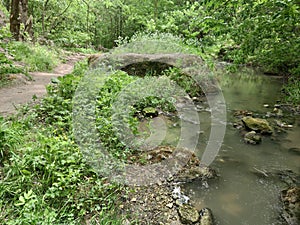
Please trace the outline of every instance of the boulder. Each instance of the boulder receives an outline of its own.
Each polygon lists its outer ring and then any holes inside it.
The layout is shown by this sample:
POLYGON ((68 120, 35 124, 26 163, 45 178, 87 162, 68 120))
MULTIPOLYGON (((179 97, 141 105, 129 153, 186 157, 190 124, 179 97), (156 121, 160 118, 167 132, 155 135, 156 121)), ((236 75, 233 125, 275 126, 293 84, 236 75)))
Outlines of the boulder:
POLYGON ((211 210, 208 208, 203 208, 200 212, 200 220, 199 224, 202 225, 213 225, 214 223, 213 215, 211 210))
POLYGON ((190 166, 189 164, 185 167, 178 173, 174 179, 175 181, 180 182, 190 182, 196 179, 205 180, 211 179, 217 177, 217 174, 215 170, 209 167, 208 166, 191 164, 190 166))
POLYGON ((287 189, 282 191, 281 194, 281 198, 283 205, 283 211, 282 216, 285 221, 290 225, 296 225, 300 224, 300 187, 291 187, 287 189))
POLYGON ((242 121, 245 127, 250 130, 258 132, 264 134, 271 134, 273 133, 273 129, 272 128, 269 124, 267 120, 258 118, 254 118, 249 116, 242 118, 242 121))
POLYGON ((111 71, 111 69, 118 70, 122 70, 130 74, 145 74, 145 72, 155 68, 156 71, 162 71, 168 68, 176 67, 182 69, 182 72, 188 76, 191 76, 195 80, 196 80, 201 87, 202 91, 206 94, 211 94, 213 95, 221 91, 218 86, 216 80, 211 76, 207 76, 212 73, 202 59, 198 56, 190 54, 177 53, 169 54, 149 54, 127 53, 118 53, 118 48, 114 49, 116 50, 104 54, 92 56, 89 60, 89 65, 91 69, 95 69, 100 68, 111 71), (143 71, 136 72, 136 69, 142 70, 140 69, 144 67, 143 71), (134 68, 134 72, 132 71, 134 68))
POLYGON ((244 140, 246 143, 253 144, 257 144, 261 142, 261 136, 254 131, 251 131, 247 133, 244 136, 244 140))
POLYGON ((184 224, 192 224, 198 222, 200 216, 198 210, 192 206, 188 205, 183 205, 179 207, 178 211, 180 218, 181 222, 184 224))

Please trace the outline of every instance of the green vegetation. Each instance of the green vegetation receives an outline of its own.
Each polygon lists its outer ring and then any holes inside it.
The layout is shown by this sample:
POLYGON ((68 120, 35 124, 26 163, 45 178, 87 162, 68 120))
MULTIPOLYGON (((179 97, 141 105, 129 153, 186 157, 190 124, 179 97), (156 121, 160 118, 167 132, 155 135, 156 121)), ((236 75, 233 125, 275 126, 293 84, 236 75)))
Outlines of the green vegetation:
POLYGON ((24 74, 28 77, 28 72, 35 71, 51 71, 59 62, 58 53, 45 47, 38 44, 34 45, 30 43, 22 42, 10 41, 6 47, 6 53, 0 52, 0 87, 10 83, 11 82, 9 74, 15 74, 20 73, 24 74), (12 61, 20 61, 19 65, 15 65, 12 61), (8 59, 7 56, 8 55, 13 59, 8 59))
POLYGON ((8 53, 12 56, 13 56, 16 61, 19 61, 24 63, 29 71, 51 71, 57 65, 59 61, 57 52, 54 51, 44 46, 38 45, 39 44, 34 45, 29 43, 23 42, 9 42, 8 47, 8 53))
POLYGON ((0 147, 1 151, 0 172, 0 205, 1 209, 0 218, 1 224, 80 224, 88 221, 92 224, 121 224, 121 217, 115 216, 114 205, 120 193, 127 191, 119 185, 107 182, 106 178, 99 177, 88 165, 84 160, 72 134, 70 117, 72 108, 70 103, 75 89, 87 66, 87 62, 80 62, 76 67, 73 73, 59 79, 59 83, 48 86, 48 96, 33 108, 24 108, 22 113, 28 115, 21 118, 11 118, 10 120, 0 119, 0 147))
POLYGON ((9 78, 8 74, 22 73, 24 72, 23 68, 19 67, 16 67, 11 60, 7 59, 7 58, 4 53, 0 53, 0 87, 6 85, 8 82, 9 84, 9 78))
POLYGON ((0 87, 10 83, 11 81, 10 77, 7 75, 12 74, 21 73, 28 76, 28 72, 33 71, 51 71, 59 62, 58 52, 49 49, 48 47, 30 43, 25 42, 11 41, 11 35, 6 26, 0 29, 0 49, 3 49, 0 53, 0 87), (19 61, 18 65, 14 65, 14 61, 19 61))
MULTIPOLYGON (((135 0, 125 1, 120 0, 116 1, 109 0, 101 1, 86 0, 76 1, 35 1, 28 2, 28 9, 24 15, 28 17, 33 16, 32 32, 23 28, 21 23, 20 36, 24 39, 50 45, 54 44, 68 49, 93 49, 103 51, 103 47, 110 48, 119 44, 124 40, 135 38, 137 33, 168 33, 174 36, 179 36, 184 43, 195 49, 195 53, 209 61, 219 59, 231 62, 235 65, 249 65, 259 67, 264 71, 268 73, 293 76, 293 82, 299 82, 299 70, 300 58, 298 52, 300 45, 300 6, 298 0, 273 0, 267 1, 255 0, 223 1, 207 0, 203 1, 153 0, 139 1, 135 0)), ((36 60, 44 65, 35 66, 35 59, 28 60, 30 70, 43 69, 51 69, 56 60, 51 55, 47 55, 48 61, 43 58, 36 60)), ((10 10, 10 1, 4 0, 0 8, 10 10)), ((37 45, 37 55, 45 55, 44 49, 37 45)), ((27 47, 14 43, 15 47, 23 52, 27 47)), ((7 27, 2 27, 0 34, 7 31, 7 27)), ((288 98, 296 102, 293 94, 288 98)), ((291 91, 292 86, 286 87, 291 91)), ((3 10, 5 14, 8 10, 3 10)))
MULTIPOLYGON (((8 120, 1 118, 0 123, 0 147, 1 151, 0 172, 0 204, 2 211, 0 219, 5 224, 35 224, 43 220, 42 224, 79 224, 84 222, 87 218, 97 224, 120 224, 122 218, 117 216, 114 207, 121 193, 126 193, 125 187, 114 183, 108 183, 106 178, 98 176, 83 158, 79 148, 74 139, 72 128, 72 100, 77 86, 88 67, 86 59, 76 64, 73 73, 60 77, 47 87, 48 95, 33 107, 24 107, 17 117, 13 117, 8 120)), ((134 149, 129 149, 115 136, 112 124, 112 106, 120 91, 132 82, 136 81, 137 77, 130 76, 121 71, 117 71, 113 75, 107 78, 103 87, 99 91, 97 99, 97 119, 96 123, 103 142, 110 150, 113 156, 121 159, 125 159, 134 153, 134 149)), ((137 134, 138 117, 145 107, 151 107, 174 111, 172 104, 166 99, 159 99, 155 97, 150 97, 141 100, 133 106, 129 123, 134 133, 137 134)), ((179 77, 180 72, 177 68, 163 72, 173 78, 179 77)))
MULTIPOLYGON (((288 84, 283 88, 287 101, 300 105, 300 59, 299 55, 300 43, 300 6, 297 0, 246 0, 224 1, 209 0, 201 1, 157 0, 116 0, 95 1, 91 0, 43 1, 33 0, 28 3, 28 15, 33 16, 32 34, 25 28, 23 23, 20 27, 20 38, 13 41, 14 33, 9 32, 9 26, 0 24, 0 87, 8 82, 10 73, 26 73, 30 71, 51 71, 59 62, 62 51, 56 49, 63 48, 78 52, 92 53, 123 45, 117 51, 141 52, 141 48, 135 49, 130 43, 135 40, 143 43, 143 53, 160 52, 185 52, 199 55, 209 63, 219 59, 232 63, 231 68, 239 66, 253 66, 261 68, 266 73, 288 76, 288 84), (163 44, 154 49, 150 42, 155 38, 163 44), (13 61, 19 61, 22 67, 16 66, 13 61)), ((74 70, 71 74, 52 80, 52 84, 47 87, 48 95, 33 106, 25 106, 16 116, 6 119, 0 118, 0 224, 84 224, 121 224, 122 218, 115 206, 120 196, 128 191, 124 186, 109 182, 106 177, 100 177, 85 161, 74 138, 72 123, 72 101, 77 87, 88 67, 86 60, 76 65, 74 70)), ((111 108, 122 90, 139 79, 117 70, 113 75, 107 78, 104 85, 97 94, 96 125, 102 141, 116 159, 125 160, 137 149, 131 149, 119 140, 112 124, 114 113, 111 108)), ((139 119, 145 117, 145 109, 174 112, 173 99, 149 96, 132 105, 130 114, 127 121, 133 134, 138 135, 139 119)), ((162 79, 170 78, 170 84, 176 83, 192 97, 198 97, 203 93, 192 79, 177 68, 170 68, 162 72, 162 79)), ((10 0, 2 0, 0 9, 7 17, 10 12, 10 0)), ((137 74, 149 79, 155 74, 155 70, 146 74, 137 74)), ((163 82, 157 84, 159 89, 163 82)))

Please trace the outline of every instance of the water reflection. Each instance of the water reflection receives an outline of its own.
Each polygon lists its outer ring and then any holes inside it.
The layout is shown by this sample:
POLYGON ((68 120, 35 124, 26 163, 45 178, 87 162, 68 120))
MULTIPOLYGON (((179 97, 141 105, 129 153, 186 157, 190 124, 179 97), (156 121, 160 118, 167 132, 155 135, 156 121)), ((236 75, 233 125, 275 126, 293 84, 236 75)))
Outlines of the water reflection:
MULTIPOLYGON (((288 131, 286 136, 279 137, 279 141, 275 142, 269 137, 264 137, 262 144, 254 146, 245 144, 237 130, 230 125, 228 125, 222 149, 215 161, 211 166, 219 171, 220 176, 219 179, 210 183, 208 189, 203 188, 202 184, 197 182, 186 185, 186 189, 193 193, 193 199, 198 208, 209 207, 213 210, 219 225, 238 225, 242 224, 253 225, 262 225, 279 224, 278 217, 280 213, 279 196, 280 192, 286 185, 274 177, 257 176, 257 170, 275 173, 275 171, 288 170, 299 172, 300 158, 290 153, 288 149, 300 146, 300 127, 298 122, 293 130, 288 131)), ((256 74, 252 71, 245 71, 238 74, 223 74, 219 79, 227 105, 229 121, 233 119, 233 111, 238 110, 248 110, 263 113, 269 111, 264 106, 264 104, 274 105, 280 96, 281 82, 279 79, 274 79, 256 74)), ((198 147, 202 148, 201 143, 198 147)))
MULTIPOLYGON (((208 182, 208 188, 201 182, 195 182, 185 185, 185 189, 189 192, 193 202, 199 210, 205 207, 211 208, 219 225, 268 225, 272 224, 280 225, 278 218, 280 212, 279 193, 287 186, 278 177, 278 171, 283 171, 290 170, 300 174, 300 156, 299 152, 300 140, 300 117, 297 117, 293 129, 288 130, 286 134, 282 134, 276 137, 276 142, 272 137, 264 136, 261 144, 257 145, 251 145, 245 144, 239 132, 229 123, 228 123, 223 144, 219 154, 211 166, 218 171, 220 177, 208 182)), ((280 97, 281 81, 277 78, 275 79, 257 74, 253 71, 249 70, 236 74, 223 74, 219 76, 219 81, 222 88, 226 103, 227 108, 228 122, 231 122, 234 118, 232 113, 236 110, 247 110, 264 114, 273 109, 271 108, 265 108, 263 104, 268 104, 272 107, 280 97)), ((197 148, 197 156, 201 157, 209 139, 211 128, 211 115, 209 111, 204 109, 209 106, 204 104, 199 109, 200 128, 199 137, 199 142, 197 148)), ((180 124, 175 120, 164 117, 169 128, 163 144, 168 145, 177 145, 180 134, 180 124)), ((196 138, 191 135, 191 139, 196 138)), ((187 122, 184 126, 188 126, 187 122)))

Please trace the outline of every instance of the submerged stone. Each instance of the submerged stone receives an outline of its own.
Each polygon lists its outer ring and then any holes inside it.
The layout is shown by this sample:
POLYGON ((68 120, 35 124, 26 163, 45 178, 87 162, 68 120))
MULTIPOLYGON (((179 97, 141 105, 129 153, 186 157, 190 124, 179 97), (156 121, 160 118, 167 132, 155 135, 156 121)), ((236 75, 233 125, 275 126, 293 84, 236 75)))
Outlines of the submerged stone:
POLYGON ((247 143, 252 144, 256 144, 260 143, 262 139, 261 140, 261 136, 254 131, 251 131, 247 133, 244 136, 244 141, 247 143))
POLYGON ((246 128, 247 128, 253 131, 259 132, 263 134, 271 134, 273 133, 273 129, 272 128, 269 124, 267 120, 258 118, 254 118, 249 116, 242 118, 242 121, 246 128))
POLYGON ((195 223, 199 220, 199 216, 200 216, 198 211, 197 210, 197 209, 192 206, 188 205, 181 205, 178 210, 181 222, 184 224, 190 224, 195 223))
POLYGON ((214 223, 213 215, 211 210, 208 208, 203 208, 200 212, 200 223, 198 224, 203 225, 213 225, 214 223))

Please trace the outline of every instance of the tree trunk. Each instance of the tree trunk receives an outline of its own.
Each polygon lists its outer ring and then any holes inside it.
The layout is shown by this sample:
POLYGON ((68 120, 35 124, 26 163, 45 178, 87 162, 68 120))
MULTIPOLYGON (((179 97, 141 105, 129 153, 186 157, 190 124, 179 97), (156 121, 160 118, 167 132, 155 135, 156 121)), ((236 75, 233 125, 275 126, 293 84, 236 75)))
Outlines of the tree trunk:
POLYGON ((11 2, 10 19, 10 30, 12 34, 14 39, 18 41, 20 38, 20 8, 19 6, 20 0, 12 0, 11 2))
POLYGON ((23 40, 25 40, 27 35, 30 35, 31 39, 33 34, 32 28, 32 25, 33 19, 31 15, 28 20, 28 0, 20 0, 20 21, 23 26, 24 26, 22 31, 21 38, 23 40))
POLYGON ((21 23, 25 25, 28 19, 28 0, 20 0, 20 19, 21 23))

